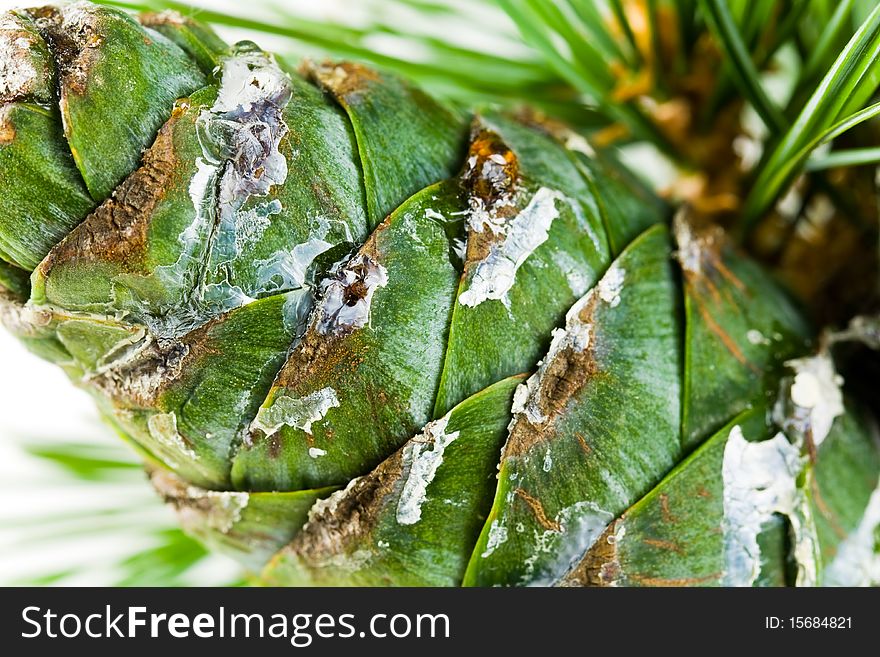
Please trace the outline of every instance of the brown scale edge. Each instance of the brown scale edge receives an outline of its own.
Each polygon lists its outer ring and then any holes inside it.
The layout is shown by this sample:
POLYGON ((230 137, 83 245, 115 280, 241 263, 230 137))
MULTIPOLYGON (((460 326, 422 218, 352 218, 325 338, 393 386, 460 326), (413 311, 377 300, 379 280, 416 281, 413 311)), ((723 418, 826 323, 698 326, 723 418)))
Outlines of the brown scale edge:
POLYGON ((101 43, 101 38, 98 34, 99 18, 94 12, 95 6, 86 11, 73 7, 45 6, 23 10, 23 14, 32 20, 47 44, 54 58, 60 77, 62 104, 65 92, 70 91, 80 95, 84 94, 90 70, 100 55, 98 47, 101 43))
POLYGON ((161 128, 153 145, 145 152, 142 165, 118 187, 110 198, 105 201, 53 248, 37 269, 46 278, 56 263, 89 260, 96 256, 122 265, 127 272, 146 274, 144 263, 144 252, 152 215, 157 205, 165 196, 167 190, 178 173, 178 162, 173 143, 173 128, 183 112, 176 108, 171 117, 161 128))
POLYGON ((327 60, 317 64, 305 59, 298 69, 302 75, 333 95, 338 101, 343 103, 352 99, 352 96, 366 92, 372 83, 377 81, 381 78, 376 71, 362 64, 347 61, 335 62, 327 60))
POLYGON ((598 538, 577 564, 556 584, 561 587, 600 587, 615 586, 621 577, 621 566, 618 559, 618 554, 615 536, 619 525, 624 522, 624 517, 612 522, 598 538))
MULTIPOLYGON (((547 420, 536 427, 524 413, 516 415, 510 430, 510 434, 502 455, 502 461, 526 454, 535 446, 548 440, 553 431, 554 420, 583 386, 592 378, 599 374, 600 370, 595 358, 595 336, 592 336, 589 345, 580 352, 570 346, 559 351, 535 376, 539 376, 539 410, 547 420)), ((578 314, 579 321, 584 324, 592 324, 600 299, 594 292, 590 292, 590 297, 578 314)), ((590 447, 580 434, 579 441, 585 453, 589 455, 590 447)))
POLYGON ((330 498, 316 502, 310 513, 309 520, 297 536, 276 556, 291 555, 308 568, 320 568, 338 556, 344 556, 352 546, 362 545, 373 529, 383 508, 403 474, 402 448, 384 461, 369 474, 352 480, 346 489, 333 494, 330 498))

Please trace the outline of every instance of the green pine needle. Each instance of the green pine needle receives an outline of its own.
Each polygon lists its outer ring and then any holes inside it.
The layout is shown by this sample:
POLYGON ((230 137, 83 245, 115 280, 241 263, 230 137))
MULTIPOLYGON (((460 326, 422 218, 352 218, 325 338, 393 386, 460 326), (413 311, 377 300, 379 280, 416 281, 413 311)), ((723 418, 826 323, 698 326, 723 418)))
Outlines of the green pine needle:
POLYGON ((868 147, 864 148, 843 149, 818 157, 812 157, 808 160, 805 168, 808 171, 819 171, 833 168, 868 165, 880 163, 880 147, 868 147))
POLYGON ((760 77, 740 33, 728 8, 725 0, 701 0, 700 4, 706 14, 712 31, 728 56, 735 82, 745 97, 751 102, 755 109, 771 132, 782 132, 787 127, 787 123, 781 111, 766 94, 761 83, 760 77))
POLYGON ((880 71, 880 5, 872 12, 841 53, 791 127, 768 156, 759 172, 745 205, 742 230, 747 231, 754 226, 800 172, 813 149, 833 139, 852 127, 877 115, 876 105, 860 111, 855 111, 875 92, 880 71))

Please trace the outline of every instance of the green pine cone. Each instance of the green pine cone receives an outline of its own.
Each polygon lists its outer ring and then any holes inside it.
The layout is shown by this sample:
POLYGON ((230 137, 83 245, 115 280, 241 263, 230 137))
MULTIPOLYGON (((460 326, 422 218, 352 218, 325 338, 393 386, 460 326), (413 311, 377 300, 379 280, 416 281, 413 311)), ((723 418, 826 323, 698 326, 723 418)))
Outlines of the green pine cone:
POLYGON ((880 455, 868 417, 844 398, 832 361, 788 298, 716 230, 694 228, 681 213, 668 230, 668 209, 621 168, 574 136, 490 110, 470 113, 442 104, 397 78, 351 63, 304 65, 297 73, 250 42, 228 47, 206 27, 169 13, 137 20, 117 10, 83 3, 7 13, 0 25, 0 316, 33 352, 62 366, 76 384, 90 393, 109 422, 143 455, 154 486, 177 510, 184 528, 214 548, 230 552, 273 585, 770 585, 868 582, 880 507, 880 455))

